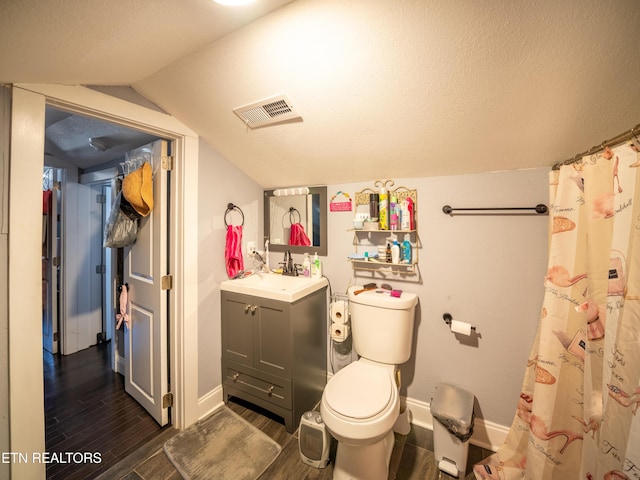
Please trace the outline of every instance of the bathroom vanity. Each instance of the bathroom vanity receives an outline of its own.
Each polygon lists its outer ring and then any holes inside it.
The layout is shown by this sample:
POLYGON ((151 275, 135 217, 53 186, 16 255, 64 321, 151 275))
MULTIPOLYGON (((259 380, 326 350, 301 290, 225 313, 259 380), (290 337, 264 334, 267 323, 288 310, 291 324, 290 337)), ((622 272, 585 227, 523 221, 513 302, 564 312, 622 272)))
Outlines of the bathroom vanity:
POLYGON ((243 399, 268 410, 283 418, 288 432, 293 434, 303 413, 314 408, 320 400, 327 378, 327 300, 326 296, 327 282, 326 278, 314 279, 299 277, 285 277, 273 274, 255 274, 250 277, 221 282, 222 374, 224 402, 232 396, 243 399))

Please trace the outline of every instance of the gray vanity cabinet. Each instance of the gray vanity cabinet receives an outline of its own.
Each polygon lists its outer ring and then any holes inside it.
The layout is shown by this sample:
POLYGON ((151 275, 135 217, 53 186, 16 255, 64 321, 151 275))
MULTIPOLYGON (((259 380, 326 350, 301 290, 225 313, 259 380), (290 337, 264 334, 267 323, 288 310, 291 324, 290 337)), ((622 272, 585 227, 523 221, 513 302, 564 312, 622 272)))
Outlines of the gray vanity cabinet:
POLYGON ((297 427, 301 416, 306 410, 312 410, 320 400, 326 383, 327 345, 327 332, 326 287, 292 303, 226 291, 221 291, 222 361, 223 393, 225 403, 232 396, 246 400, 283 417, 288 432, 293 433, 297 427))

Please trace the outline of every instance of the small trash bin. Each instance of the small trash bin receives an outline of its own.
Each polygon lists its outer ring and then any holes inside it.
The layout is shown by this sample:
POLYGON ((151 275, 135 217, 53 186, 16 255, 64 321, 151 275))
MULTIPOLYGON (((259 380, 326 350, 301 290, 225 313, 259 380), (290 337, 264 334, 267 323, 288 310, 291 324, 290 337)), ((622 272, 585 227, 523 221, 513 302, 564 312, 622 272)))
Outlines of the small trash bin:
POLYGON ((458 478, 461 472, 463 477, 466 470, 468 456, 469 440, 473 432, 474 415, 473 411, 474 401, 474 394, 456 386, 442 383, 437 385, 435 395, 432 399, 430 408, 434 419, 433 426, 434 456, 439 469, 458 478))

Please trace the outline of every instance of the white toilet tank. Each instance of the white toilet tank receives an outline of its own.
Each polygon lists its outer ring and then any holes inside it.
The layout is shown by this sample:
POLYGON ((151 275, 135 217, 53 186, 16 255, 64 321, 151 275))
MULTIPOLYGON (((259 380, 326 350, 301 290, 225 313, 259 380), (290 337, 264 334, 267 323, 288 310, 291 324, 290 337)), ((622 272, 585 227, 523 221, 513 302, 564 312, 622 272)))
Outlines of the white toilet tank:
POLYGON ((418 301, 417 295, 413 293, 403 292, 399 298, 392 297, 388 291, 381 293, 375 289, 362 292, 357 295, 353 292, 363 289, 359 286, 349 287, 348 293, 353 343, 354 349, 360 356, 376 362, 398 365, 407 361, 411 357, 415 312, 415 307, 418 301))

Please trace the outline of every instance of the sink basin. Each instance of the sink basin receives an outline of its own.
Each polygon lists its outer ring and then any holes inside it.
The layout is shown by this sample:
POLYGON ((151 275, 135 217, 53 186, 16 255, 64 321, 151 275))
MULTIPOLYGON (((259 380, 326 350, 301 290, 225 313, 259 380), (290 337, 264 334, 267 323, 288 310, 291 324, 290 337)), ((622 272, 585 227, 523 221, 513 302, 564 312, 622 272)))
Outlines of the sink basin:
POLYGON ((328 285, 328 281, 324 277, 318 278, 310 278, 302 276, 295 277, 269 273, 257 273, 241 278, 222 281, 220 285, 221 290, 249 295, 292 303, 328 285))

